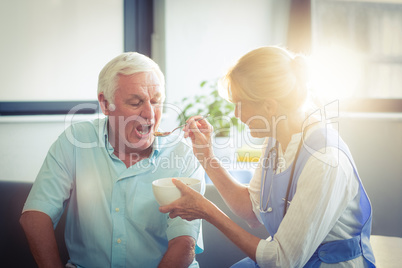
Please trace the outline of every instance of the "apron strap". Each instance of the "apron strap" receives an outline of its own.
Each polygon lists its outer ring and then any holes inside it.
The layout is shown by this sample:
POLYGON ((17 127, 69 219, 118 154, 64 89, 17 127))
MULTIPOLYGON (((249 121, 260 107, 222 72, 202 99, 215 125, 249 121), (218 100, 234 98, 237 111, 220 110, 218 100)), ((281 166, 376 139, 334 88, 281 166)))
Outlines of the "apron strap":
POLYGON ((310 267, 314 268, 319 267, 322 262, 330 264, 347 261, 354 259, 362 255, 362 252, 360 244, 360 236, 356 236, 350 239, 334 241, 323 244, 319 246, 310 259, 304 267, 310 267))

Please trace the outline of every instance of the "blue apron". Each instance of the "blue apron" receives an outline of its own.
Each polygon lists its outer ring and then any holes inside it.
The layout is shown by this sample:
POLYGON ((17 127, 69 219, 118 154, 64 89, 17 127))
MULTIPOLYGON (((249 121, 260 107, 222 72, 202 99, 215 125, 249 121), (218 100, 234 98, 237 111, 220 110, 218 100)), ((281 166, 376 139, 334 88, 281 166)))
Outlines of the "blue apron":
MULTIPOLYGON (((310 156, 321 149, 327 147, 336 147, 346 154, 353 167, 355 174, 359 181, 361 194, 360 201, 361 216, 358 220, 361 226, 361 231, 354 237, 350 239, 328 242, 319 246, 310 259, 304 267, 319 267, 322 262, 331 264, 351 260, 362 255, 365 259, 370 267, 375 267, 375 262, 373 252, 369 241, 370 239, 372 215, 370 202, 364 189, 351 154, 347 146, 340 137, 336 130, 323 128, 314 131, 302 146, 295 166, 294 174, 289 194, 289 204, 295 193, 298 180, 303 169, 310 156)), ((266 180, 264 189, 261 189, 261 193, 265 192, 261 199, 263 205, 268 204, 265 211, 260 213, 263 222, 267 230, 272 237, 275 235, 283 218, 284 206, 287 189, 291 174, 291 167, 279 174, 273 174, 272 167, 268 166, 267 172, 262 172, 262 178, 261 187, 263 187, 263 180, 266 180), (267 178, 263 178, 265 173, 267 178), (266 201, 270 195, 268 203, 266 201), (271 183, 275 180, 274 184, 271 183)), ((249 258, 247 258, 235 264, 231 267, 259 267, 256 263, 249 258)), ((265 158, 268 158, 268 153, 275 143, 274 139, 270 139, 266 152, 265 158)))

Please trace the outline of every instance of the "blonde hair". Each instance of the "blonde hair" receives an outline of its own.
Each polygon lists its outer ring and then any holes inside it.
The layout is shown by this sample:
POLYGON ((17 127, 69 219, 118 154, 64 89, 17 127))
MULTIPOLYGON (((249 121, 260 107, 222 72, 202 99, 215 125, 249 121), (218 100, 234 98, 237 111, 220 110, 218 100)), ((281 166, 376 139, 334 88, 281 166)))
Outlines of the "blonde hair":
POLYGON ((232 97, 233 93, 237 96, 239 100, 261 101, 267 98, 272 98, 276 100, 287 109, 292 111, 296 110, 304 104, 307 98, 308 93, 307 86, 308 80, 307 69, 307 65, 304 57, 300 55, 293 56, 289 51, 279 47, 270 46, 268 47, 262 47, 251 51, 240 58, 235 65, 231 68, 223 79, 223 83, 229 100, 233 101, 232 97))

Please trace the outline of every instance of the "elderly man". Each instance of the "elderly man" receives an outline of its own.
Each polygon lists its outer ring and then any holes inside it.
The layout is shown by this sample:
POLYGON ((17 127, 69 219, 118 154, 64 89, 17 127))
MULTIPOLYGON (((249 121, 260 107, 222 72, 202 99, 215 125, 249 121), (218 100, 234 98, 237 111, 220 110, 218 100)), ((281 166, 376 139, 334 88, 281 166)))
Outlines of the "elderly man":
POLYGON ((199 267, 194 257, 196 253, 202 252, 202 241, 200 237, 200 221, 189 222, 181 219, 171 219, 165 214, 160 213, 152 192, 152 181, 164 177, 194 177, 203 180, 204 172, 193 155, 191 148, 184 143, 167 137, 155 138, 154 133, 158 128, 161 118, 161 105, 164 99, 164 78, 157 64, 147 57, 137 53, 123 53, 108 63, 99 74, 98 99, 106 118, 74 124, 63 132, 51 147, 25 204, 20 221, 25 232, 33 255, 39 267, 64 267, 60 259, 53 229, 57 224, 66 207, 67 211, 65 238, 70 258, 67 267, 199 267))

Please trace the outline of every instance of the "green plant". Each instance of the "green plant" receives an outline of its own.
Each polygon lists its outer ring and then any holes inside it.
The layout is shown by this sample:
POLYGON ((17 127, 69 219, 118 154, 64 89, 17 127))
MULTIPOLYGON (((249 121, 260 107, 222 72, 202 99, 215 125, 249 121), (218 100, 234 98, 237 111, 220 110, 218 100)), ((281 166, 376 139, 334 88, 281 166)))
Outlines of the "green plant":
POLYGON ((224 137, 229 136, 231 127, 236 127, 240 132, 243 128, 242 122, 234 116, 235 105, 229 102, 220 96, 218 90, 218 80, 213 81, 202 81, 200 84, 200 88, 203 93, 195 96, 182 98, 180 105, 185 107, 184 108, 177 118, 180 122, 180 124, 184 124, 189 117, 196 115, 204 115, 209 114, 208 120, 214 129, 214 135, 217 137, 224 137))

